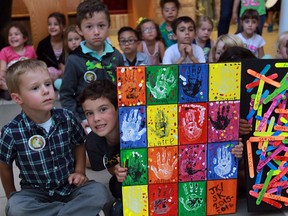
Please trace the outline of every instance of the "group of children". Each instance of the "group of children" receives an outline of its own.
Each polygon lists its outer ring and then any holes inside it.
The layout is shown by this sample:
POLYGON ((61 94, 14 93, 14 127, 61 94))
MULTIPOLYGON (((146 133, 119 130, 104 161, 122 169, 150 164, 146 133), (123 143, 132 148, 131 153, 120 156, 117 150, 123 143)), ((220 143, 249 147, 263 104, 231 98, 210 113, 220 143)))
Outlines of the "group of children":
MULTIPOLYGON (((0 88, 4 91, 9 92, 9 96, 22 107, 22 112, 2 129, 0 143, 0 175, 7 199, 6 215, 96 215, 109 203, 107 189, 102 185, 88 179, 85 174, 86 161, 85 150, 92 170, 108 169, 112 176, 109 184, 113 197, 121 199, 121 184, 127 176, 127 169, 119 165, 120 138, 117 115, 116 66, 123 66, 216 62, 228 47, 240 47, 249 44, 249 39, 255 36, 259 17, 253 9, 243 13, 241 38, 235 35, 224 35, 218 38, 215 43, 210 38, 214 23, 207 17, 201 17, 196 23, 188 16, 177 17, 180 4, 177 0, 159 0, 165 22, 160 27, 151 19, 142 19, 136 29, 129 27, 122 27, 118 33, 118 39, 123 55, 109 43, 110 16, 106 5, 98 0, 86 0, 79 4, 76 17, 77 25, 66 28, 65 17, 58 13, 51 14, 48 18, 48 36, 40 42, 36 52, 27 44, 28 34, 14 23, 10 28, 8 39, 10 46, 2 50, 0 56, 1 61, 0 88), (13 160, 20 169, 21 191, 16 192, 13 180, 13 160), (55 97, 54 88, 59 89, 61 105, 64 109, 53 108, 55 97), (31 60, 18 61, 24 57, 31 60), (88 134, 86 128, 90 128, 92 132, 88 134), (19 60, 12 65, 12 60, 19 60)), ((288 58, 288 33, 279 38, 277 57, 288 58)), ((252 53, 261 58, 264 41, 260 39, 259 47, 253 47, 252 53)), ((238 157, 242 158, 243 144, 239 143, 231 152, 238 157)), ((111 215, 121 215, 121 212, 113 211, 111 215)))

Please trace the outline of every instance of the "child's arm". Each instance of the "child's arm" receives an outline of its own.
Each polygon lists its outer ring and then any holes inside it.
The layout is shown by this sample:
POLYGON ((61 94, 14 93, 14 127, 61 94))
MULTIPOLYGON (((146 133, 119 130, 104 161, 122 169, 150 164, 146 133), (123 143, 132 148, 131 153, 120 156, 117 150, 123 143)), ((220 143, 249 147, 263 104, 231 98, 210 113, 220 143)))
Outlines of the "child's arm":
MULTIPOLYGON (((109 171, 111 175, 115 175, 117 178, 118 182, 122 182, 126 180, 127 174, 127 168, 124 168, 120 166, 120 163, 117 164, 114 166, 110 168, 108 168, 108 172, 109 171)), ((120 158, 118 157, 117 159, 119 163, 120 160, 120 158)))
POLYGON ((262 58, 264 55, 264 49, 265 48, 261 47, 259 48, 258 49, 258 58, 262 58))
POLYGON ((199 63, 198 59, 196 58, 195 57, 193 53, 193 49, 191 45, 186 45, 185 50, 185 52, 189 59, 194 63, 199 63))
POLYGON ((161 41, 159 41, 159 50, 161 61, 162 63, 165 51, 165 46, 163 42, 161 41))
POLYGON ((5 61, 1 60, 0 63, 0 69, 1 75, 5 75, 5 72, 7 68, 7 63, 5 61))
POLYGON ((79 145, 75 145, 74 147, 75 163, 75 169, 74 173, 71 174, 68 179, 69 184, 73 184, 77 186, 80 186, 84 184, 84 183, 88 181, 88 179, 86 176, 86 156, 84 143, 79 145))
POLYGON ((4 188, 7 199, 9 199, 11 193, 15 191, 16 191, 16 189, 14 183, 13 170, 12 166, 9 165, 5 163, 1 162, 0 163, 0 175, 3 187, 4 188))
POLYGON ((234 147, 231 152, 234 156, 240 159, 241 157, 242 159, 243 153, 243 146, 244 146, 241 139, 239 140, 239 144, 234 147))
POLYGON ((252 130, 252 125, 248 123, 249 122, 245 119, 240 119, 239 124, 239 134, 241 135, 245 135, 249 134, 252 130))
POLYGON ((185 50, 186 46, 185 44, 179 44, 178 47, 179 51, 181 56, 180 57, 176 63, 177 64, 182 64, 182 63, 185 59, 186 58, 186 54, 185 50))
POLYGON ((234 0, 232 14, 232 23, 235 24, 236 24, 238 19, 238 15, 240 0, 234 0))

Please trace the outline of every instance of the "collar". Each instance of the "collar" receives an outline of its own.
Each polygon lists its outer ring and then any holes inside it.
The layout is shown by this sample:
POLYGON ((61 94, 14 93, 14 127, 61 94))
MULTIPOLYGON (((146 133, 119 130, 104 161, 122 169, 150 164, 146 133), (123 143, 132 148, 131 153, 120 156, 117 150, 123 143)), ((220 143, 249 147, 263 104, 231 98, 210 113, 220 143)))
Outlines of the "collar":
POLYGON ((82 51, 84 54, 88 54, 92 56, 93 57, 98 58, 96 59, 101 60, 103 56, 107 54, 108 53, 113 53, 114 51, 113 47, 105 40, 104 43, 104 49, 101 55, 99 56, 97 52, 97 51, 91 49, 86 46, 86 41, 82 41, 80 44, 80 45, 82 49, 82 51))

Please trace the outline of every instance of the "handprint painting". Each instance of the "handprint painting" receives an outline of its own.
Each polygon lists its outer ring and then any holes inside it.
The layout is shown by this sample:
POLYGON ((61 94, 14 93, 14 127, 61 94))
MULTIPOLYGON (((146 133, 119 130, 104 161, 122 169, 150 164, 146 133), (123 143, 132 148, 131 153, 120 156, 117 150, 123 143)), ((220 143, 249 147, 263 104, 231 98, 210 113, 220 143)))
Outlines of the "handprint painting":
POLYGON ((139 186, 135 186, 123 187, 123 192, 122 190, 123 196, 123 212, 125 216, 147 216, 149 215, 148 206, 148 186, 146 185, 137 185, 139 186))
POLYGON ((133 106, 146 104, 146 100, 145 71, 145 67, 143 66, 140 66, 136 67, 118 67, 117 70, 117 81, 118 101, 118 105, 119 107, 124 106, 133 106))
POLYGON ((120 145, 121 149, 138 148, 147 147, 146 130, 146 107, 144 106, 136 106, 134 107, 120 107, 118 112, 120 124, 120 145))
POLYGON ((178 145, 178 124, 177 105, 161 105, 157 106, 147 106, 147 124, 148 146, 150 147, 161 146, 165 146, 178 145))
POLYGON ((202 102, 207 101, 208 95, 208 65, 206 64, 194 64, 190 65, 180 65, 179 68, 179 103, 198 102, 202 102))
POLYGON ((213 101, 234 100, 239 100, 240 98, 240 92, 241 70, 241 64, 239 63, 225 63, 221 64, 217 63, 218 64, 209 64, 209 101, 213 101))
POLYGON ((179 193, 178 191, 179 206, 179 210, 178 215, 182 216, 193 215, 197 215, 202 216, 206 215, 206 182, 204 181, 201 181, 197 182, 191 182, 179 183, 178 187, 179 193))
POLYGON ((226 179, 237 178, 238 166, 238 161, 236 157, 231 153, 232 148, 239 142, 235 141, 234 142, 218 143, 214 143, 208 144, 207 167, 207 179, 209 180, 222 179, 226 179))
POLYGON ((149 199, 148 197, 149 202, 150 216, 164 215, 167 216, 173 216, 177 215, 178 209, 178 186, 177 182, 172 184, 159 184, 149 185, 148 189, 149 191, 149 199))
POLYGON ((174 146, 170 147, 162 147, 148 148, 148 168, 149 166, 148 174, 149 178, 148 180, 149 184, 162 183, 166 183, 170 182, 173 183, 178 182, 178 150, 177 146, 174 146))
POLYGON ((206 165, 206 149, 207 145, 202 144, 199 144, 195 145, 183 145, 179 147, 179 182, 201 181, 206 180, 206 174, 207 170, 206 165))
POLYGON ((127 167, 128 171, 126 180, 122 183, 123 186, 134 185, 141 185, 146 184, 148 183, 147 168, 147 149, 143 148, 141 149, 131 149, 123 150, 120 152, 121 166, 123 167, 127 167))
POLYGON ((239 125, 240 105, 240 101, 223 101, 219 102, 209 102, 208 105, 208 111, 209 115, 208 120, 208 142, 214 142, 225 141, 238 140, 239 132, 239 125))
POLYGON ((169 65, 171 66, 147 66, 146 68, 146 72, 147 100, 147 104, 166 104, 177 103, 178 101, 178 66, 173 66, 169 65))
POLYGON ((207 104, 205 103, 195 103, 191 104, 179 104, 178 110, 179 128, 179 139, 180 145, 185 144, 189 144, 206 143, 207 141, 207 104))

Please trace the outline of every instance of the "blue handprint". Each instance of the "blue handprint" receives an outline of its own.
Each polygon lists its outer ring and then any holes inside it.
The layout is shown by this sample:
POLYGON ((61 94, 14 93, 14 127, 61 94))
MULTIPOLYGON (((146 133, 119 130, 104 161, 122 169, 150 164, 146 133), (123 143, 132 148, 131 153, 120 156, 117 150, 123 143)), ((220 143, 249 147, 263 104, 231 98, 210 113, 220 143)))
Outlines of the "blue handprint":
POLYGON ((131 109, 129 114, 127 117, 127 113, 125 113, 122 124, 122 133, 123 131, 122 137, 121 137, 124 142, 131 141, 136 141, 140 140, 142 135, 145 133, 146 133, 146 128, 140 128, 141 124, 142 117, 141 116, 138 112, 138 109, 131 109))

